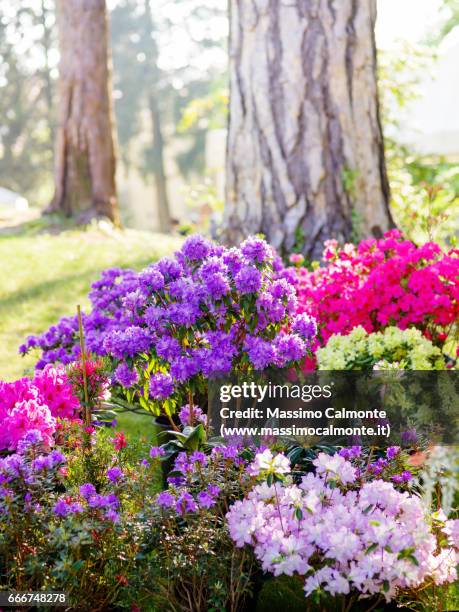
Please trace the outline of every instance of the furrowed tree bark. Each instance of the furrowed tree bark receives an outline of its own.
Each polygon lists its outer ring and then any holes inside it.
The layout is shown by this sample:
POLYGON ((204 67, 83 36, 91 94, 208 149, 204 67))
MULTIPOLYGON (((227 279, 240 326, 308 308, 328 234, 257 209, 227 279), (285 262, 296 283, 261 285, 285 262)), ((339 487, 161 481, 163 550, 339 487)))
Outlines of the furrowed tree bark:
POLYGON ((60 62, 59 69, 59 118, 56 139, 55 164, 55 194, 48 211, 60 211, 85 223, 93 217, 107 217, 118 224, 119 220, 115 173, 116 167, 114 119, 111 89, 111 61, 108 44, 108 21, 105 0, 57 0, 57 19, 59 34, 60 62))
POLYGON ((384 145, 380 121, 376 74, 376 53, 374 33, 377 0, 230 0, 230 115, 227 148, 227 194, 223 238, 228 243, 236 243, 248 234, 262 232, 276 248, 287 252, 298 246, 306 256, 318 258, 324 239, 333 238, 344 241, 360 235, 379 235, 393 224, 388 205, 389 191, 384 158, 384 145))

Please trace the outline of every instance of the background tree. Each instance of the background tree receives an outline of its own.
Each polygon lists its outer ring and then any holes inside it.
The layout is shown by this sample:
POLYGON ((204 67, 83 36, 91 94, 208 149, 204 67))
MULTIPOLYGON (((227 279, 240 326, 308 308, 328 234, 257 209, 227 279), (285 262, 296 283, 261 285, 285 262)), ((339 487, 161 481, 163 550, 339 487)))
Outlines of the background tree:
POLYGON ((108 41, 108 24, 105 0, 57 0, 57 18, 59 33, 60 62, 59 67, 59 120, 56 139, 55 164, 55 194, 49 211, 59 211, 85 222, 94 216, 105 216, 118 223, 118 208, 115 179, 114 119, 112 109, 111 74, 108 41))
POLYGON ((431 43, 439 45, 443 39, 459 25, 459 0, 443 0, 441 4, 442 15, 439 26, 435 28, 435 32, 432 32, 429 37, 431 43))
POLYGON ((12 2, 8 0, 0 0, 0 185, 22 194, 35 202, 49 201, 52 188, 51 174, 52 170, 53 145, 55 82, 52 73, 54 66, 51 52, 55 45, 53 5, 49 0, 12 2))
POLYGON ((173 149, 174 158, 182 175, 188 178, 191 172, 204 173, 205 134, 211 125, 203 118, 191 126, 187 125, 186 134, 180 128, 180 121, 183 113, 192 100, 208 95, 226 70, 225 29, 221 23, 226 21, 225 8, 219 0, 159 0, 153 4, 150 0, 119 0, 111 14, 111 33, 114 67, 115 102, 121 155, 125 168, 137 168, 146 182, 153 179, 155 186, 155 197, 160 228, 167 231, 170 221, 168 186, 168 172, 165 161, 165 148, 173 149), (180 147, 173 146, 180 140, 180 147))
POLYGON ((318 0, 289 3, 230 0, 230 111, 227 168, 227 203, 224 238, 233 244, 249 233, 262 232, 275 247, 289 251, 295 248, 310 256, 318 256, 324 240, 331 237, 342 240, 370 234, 379 235, 392 224, 388 204, 389 191, 385 168, 383 139, 380 122, 376 78, 376 56, 374 30, 376 15, 376 0, 347 0, 332 3, 318 0))

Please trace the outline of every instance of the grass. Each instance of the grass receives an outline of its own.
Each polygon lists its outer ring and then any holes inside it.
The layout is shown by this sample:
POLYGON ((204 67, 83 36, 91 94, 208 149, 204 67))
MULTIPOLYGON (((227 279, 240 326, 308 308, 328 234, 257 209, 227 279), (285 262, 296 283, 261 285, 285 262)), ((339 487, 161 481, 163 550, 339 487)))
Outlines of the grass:
POLYGON ((0 230, 0 260, 3 264, 0 284, 0 380, 13 380, 32 371, 37 355, 30 355, 23 358, 18 355, 18 347, 27 335, 42 332, 61 317, 74 314, 79 303, 84 310, 88 305, 87 295, 91 283, 98 278, 102 270, 110 266, 129 267, 139 269, 161 256, 172 253, 179 245, 179 238, 132 230, 118 231, 106 226, 92 226, 85 230, 50 226, 40 220, 13 232, 0 230))
MULTIPOLYGON (((44 331, 61 317, 74 314, 79 303, 84 310, 89 304, 87 296, 91 283, 98 278, 103 269, 114 266, 140 269, 152 261, 177 249, 180 243, 178 238, 133 230, 119 231, 103 225, 90 227, 86 230, 53 225, 41 220, 21 226, 13 232, 0 229, 0 261, 4 262, 0 280, 0 380, 13 380, 32 373, 37 354, 21 357, 18 353, 18 348, 26 336, 44 331)), ((155 430, 152 426, 152 416, 125 413, 118 416, 118 429, 122 429, 135 438, 145 437, 153 438, 155 430)))

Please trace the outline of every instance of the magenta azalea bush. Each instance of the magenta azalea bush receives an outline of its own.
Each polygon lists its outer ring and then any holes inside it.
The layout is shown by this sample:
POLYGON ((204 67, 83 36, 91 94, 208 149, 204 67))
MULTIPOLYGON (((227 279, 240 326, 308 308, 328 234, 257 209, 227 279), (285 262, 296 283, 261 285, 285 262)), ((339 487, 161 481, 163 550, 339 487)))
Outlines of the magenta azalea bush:
MULTIPOLYGON (((290 468, 288 459, 280 453, 274 456, 268 449, 257 455, 249 471, 263 481, 256 483, 245 498, 233 504, 227 515, 230 534, 238 547, 251 546, 263 569, 277 576, 281 574, 304 576, 304 588, 306 596, 325 592, 333 596, 354 596, 359 598, 382 594, 387 602, 403 592, 432 584, 437 585, 454 582, 457 578, 456 566, 459 561, 459 520, 450 520, 440 511, 433 515, 420 498, 406 491, 396 490, 394 482, 403 482, 403 474, 398 481, 388 482, 375 476, 376 469, 362 468, 359 448, 330 456, 321 452, 313 462, 316 472, 305 474, 298 485, 287 478, 290 468)), ((389 449, 388 457, 392 459, 399 449, 389 449)))
POLYGON ((436 243, 427 243, 419 247, 402 237, 399 231, 393 230, 379 240, 372 239, 364 240, 358 245, 349 244, 339 248, 337 241, 326 241, 323 256, 323 266, 311 271, 302 267, 297 268, 299 311, 308 313, 317 319, 322 345, 334 334, 348 334, 354 327, 361 326, 369 333, 382 330, 388 326, 396 326, 402 329, 416 327, 437 344, 443 345, 450 333, 457 333, 455 326, 459 318, 459 250, 453 250, 445 254, 436 243))
POLYGON ((53 444, 53 435, 56 429, 57 419, 71 419, 77 417, 80 409, 79 401, 74 392, 63 366, 55 367, 48 365, 42 371, 38 371, 32 380, 25 378, 10 383, 0 381, 0 449, 15 450, 21 439, 31 430, 38 430, 48 446, 53 444))

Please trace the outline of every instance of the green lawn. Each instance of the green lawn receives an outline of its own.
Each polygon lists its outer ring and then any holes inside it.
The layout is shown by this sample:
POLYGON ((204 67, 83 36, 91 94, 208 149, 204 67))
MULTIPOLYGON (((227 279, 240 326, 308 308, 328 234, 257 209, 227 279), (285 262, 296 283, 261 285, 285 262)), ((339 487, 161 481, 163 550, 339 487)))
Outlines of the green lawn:
MULTIPOLYGON (((77 304, 81 304, 83 309, 88 306, 87 294, 91 283, 98 278, 102 270, 110 266, 129 267, 139 269, 161 256, 170 254, 180 246, 180 238, 131 230, 121 231, 96 226, 85 230, 52 226, 40 220, 26 225, 16 231, 0 230, 0 260, 3 264, 0 279, 0 380, 13 380, 33 371, 36 354, 21 357, 18 353, 18 347, 27 335, 42 332, 61 317, 75 313, 77 304)), ((118 418, 119 427, 137 438, 143 436, 151 438, 154 434, 151 415, 121 414, 118 418)))
POLYGON ((93 227, 86 230, 68 229, 63 231, 59 228, 45 226, 43 221, 37 221, 14 232, 0 230, 0 260, 3 264, 0 279, 0 380, 12 380, 31 372, 36 356, 19 357, 17 350, 26 336, 44 331, 62 316, 75 314, 77 304, 81 304, 84 309, 88 304, 87 294, 91 283, 98 278, 104 268, 114 266, 140 268, 163 255, 170 254, 180 246, 179 238, 131 230, 117 231, 107 227, 93 227))

